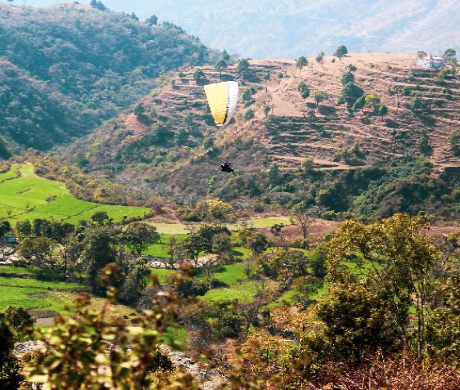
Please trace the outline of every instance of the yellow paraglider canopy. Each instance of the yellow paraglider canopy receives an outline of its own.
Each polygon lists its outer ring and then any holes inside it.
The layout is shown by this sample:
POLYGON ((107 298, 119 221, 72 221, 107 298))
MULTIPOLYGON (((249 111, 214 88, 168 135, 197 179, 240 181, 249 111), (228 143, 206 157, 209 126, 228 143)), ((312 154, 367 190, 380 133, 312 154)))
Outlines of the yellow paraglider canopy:
POLYGON ((239 90, 238 83, 234 81, 229 81, 220 83, 210 84, 204 87, 213 118, 217 126, 223 126, 228 124, 233 117, 235 113, 238 100, 239 90))

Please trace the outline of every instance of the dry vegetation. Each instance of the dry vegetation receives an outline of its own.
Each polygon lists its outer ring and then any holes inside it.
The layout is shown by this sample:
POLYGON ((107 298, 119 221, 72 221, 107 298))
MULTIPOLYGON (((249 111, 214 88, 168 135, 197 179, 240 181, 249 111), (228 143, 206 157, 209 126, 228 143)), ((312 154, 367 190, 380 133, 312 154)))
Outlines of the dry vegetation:
MULTIPOLYGON (((427 134, 432 151, 429 160, 441 171, 447 167, 460 167, 460 161, 449 146, 449 138, 458 126, 460 119, 459 94, 459 81, 455 78, 440 80, 436 73, 415 68, 415 54, 352 54, 334 62, 327 56, 320 65, 311 58, 308 66, 301 69, 296 68, 295 61, 277 60, 252 61, 251 66, 258 79, 253 82, 243 82, 243 91, 248 88, 257 88, 253 103, 246 106, 242 103, 235 122, 219 134, 210 122, 202 86, 195 82, 192 76, 196 68, 188 67, 164 77, 163 85, 141 101, 155 123, 166 118, 173 133, 180 128, 190 127, 186 120, 195 121, 201 136, 212 137, 216 134, 216 145, 224 144, 239 137, 252 139, 261 143, 272 160, 287 168, 298 167, 304 158, 312 158, 316 166, 325 169, 349 169, 356 168, 342 159, 338 161, 344 151, 357 145, 365 156, 364 161, 366 165, 377 161, 398 159, 408 154, 421 154, 416 145, 423 133, 427 134), (342 89, 341 78, 349 64, 356 66, 355 83, 363 89, 366 95, 377 94, 388 108, 388 114, 382 117, 366 115, 366 110, 350 114, 344 104, 337 104, 342 89), (397 85, 407 88, 407 94, 414 93, 430 105, 428 112, 414 112, 409 105, 411 96, 395 96, 391 91, 397 85), (296 88, 301 80, 309 86, 311 92, 322 89, 328 98, 315 109, 313 98, 303 99, 296 88), (244 112, 251 108, 255 113, 255 119, 244 121, 244 112), (263 109, 266 104, 270 109, 267 122, 263 109)), ((98 151, 89 154, 93 167, 99 169, 121 149, 138 141, 151 131, 152 125, 140 122, 133 112, 129 111, 84 142, 93 142, 92 147, 98 151)), ((179 159, 168 166, 178 168, 191 162, 203 162, 204 150, 179 154, 179 159)), ((257 158, 245 159, 244 153, 239 153, 241 169, 251 169, 261 161, 257 158)), ((219 81, 219 75, 214 67, 201 67, 209 82, 219 81)), ((236 66, 231 66, 223 78, 237 78, 236 66)), ((132 155, 133 160, 140 156, 132 155)))

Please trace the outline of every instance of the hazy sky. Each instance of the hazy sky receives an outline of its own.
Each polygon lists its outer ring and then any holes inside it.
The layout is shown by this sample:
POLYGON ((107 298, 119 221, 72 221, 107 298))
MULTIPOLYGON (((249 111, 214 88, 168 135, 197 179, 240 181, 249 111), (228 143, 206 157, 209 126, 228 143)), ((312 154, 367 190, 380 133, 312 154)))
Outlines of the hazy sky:
MULTIPOLYGON (((269 57, 283 57, 292 58, 302 55, 314 55, 323 50, 330 54, 339 44, 344 44, 352 51, 381 51, 412 52, 422 50, 440 53, 450 46, 460 50, 460 0, 256 0, 102 0, 108 8, 119 11, 135 12, 142 20, 154 14, 158 16, 160 21, 171 21, 182 27, 189 33, 199 37, 207 46, 254 58, 269 57)), ((15 0, 20 3, 24 1, 30 5, 47 5, 64 3, 58 0, 15 0)))

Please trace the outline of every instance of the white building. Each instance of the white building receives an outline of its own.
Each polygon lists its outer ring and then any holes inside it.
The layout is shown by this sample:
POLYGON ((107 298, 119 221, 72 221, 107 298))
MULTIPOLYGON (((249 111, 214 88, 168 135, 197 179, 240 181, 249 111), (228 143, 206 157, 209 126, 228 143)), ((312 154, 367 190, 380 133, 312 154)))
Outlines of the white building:
POLYGON ((431 69, 435 69, 435 70, 444 68, 446 65, 443 58, 441 57, 433 56, 430 52, 429 54, 422 58, 417 59, 417 65, 426 68, 431 69))

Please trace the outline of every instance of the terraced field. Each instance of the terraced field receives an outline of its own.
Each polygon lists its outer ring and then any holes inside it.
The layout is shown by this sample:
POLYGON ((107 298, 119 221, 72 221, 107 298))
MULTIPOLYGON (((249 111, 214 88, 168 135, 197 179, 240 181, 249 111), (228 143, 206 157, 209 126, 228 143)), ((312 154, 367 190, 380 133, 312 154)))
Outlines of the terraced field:
POLYGON ((151 213, 151 209, 145 208, 99 204, 77 199, 69 192, 63 183, 46 179, 36 175, 32 164, 26 164, 19 167, 15 166, 8 172, 0 175, 0 218, 6 218, 14 223, 21 220, 32 220, 36 218, 43 218, 60 220, 75 224, 82 220, 90 220, 91 216, 97 212, 106 212, 116 222, 122 221, 123 217, 134 218, 143 218, 151 213))
MULTIPOLYGON (((298 170, 305 159, 312 159, 314 169, 328 171, 346 171, 402 161, 406 155, 430 160, 436 173, 459 174, 460 160, 451 141, 460 125, 460 81, 457 75, 443 75, 416 67, 416 54, 366 53, 351 53, 340 60, 327 55, 321 64, 310 58, 308 66, 298 69, 294 60, 251 60, 252 80, 241 82, 242 100, 233 121, 223 129, 216 129, 209 115, 202 84, 194 81, 193 77, 196 67, 185 67, 162 77, 162 84, 140 101, 155 124, 157 116, 166 117, 169 129, 187 129, 188 144, 166 149, 148 142, 153 127, 140 122, 134 112, 125 112, 117 120, 117 126, 102 126, 93 133, 66 148, 63 160, 75 162, 75 156, 79 153, 88 158, 88 171, 114 175, 114 179, 135 185, 144 181, 158 193, 184 200, 190 193, 206 197, 209 193, 228 201, 236 197, 225 189, 229 180, 228 176, 218 174, 216 169, 222 161, 231 161, 243 178, 275 163, 283 170, 298 170), (370 107, 348 111, 342 99, 343 90, 342 77, 351 64, 355 67, 354 76, 355 84, 362 89, 365 96, 374 95, 388 110, 376 115, 370 107), (299 82, 304 82, 310 90, 310 97, 303 99, 298 90, 299 82), (327 99, 316 105, 312 93, 322 90, 327 99), (204 148, 204 140, 212 137, 215 147, 212 151, 204 148)), ((216 82, 220 80, 219 72, 212 66, 202 66, 207 82, 216 82)), ((236 66, 229 66, 221 79, 239 79, 236 66)))
MULTIPOLYGON (((441 171, 447 167, 460 167, 459 159, 449 147, 449 137, 460 123, 459 106, 460 83, 457 77, 439 78, 437 73, 415 67, 416 56, 412 54, 382 54, 355 53, 334 62, 327 56, 321 65, 312 60, 306 68, 297 69, 294 61, 256 61, 259 66, 271 66, 285 76, 270 79, 267 88, 257 93, 256 100, 271 107, 271 120, 266 125, 267 143, 272 159, 284 167, 298 167, 304 157, 312 158, 316 166, 322 169, 333 169, 337 170, 356 169, 353 165, 339 159, 342 151, 358 145, 365 155, 365 164, 375 161, 397 159, 409 153, 419 154, 417 141, 426 133, 431 148, 430 161, 441 171), (384 117, 366 116, 364 112, 349 113, 345 105, 337 103, 342 91, 341 76, 349 65, 356 65, 355 82, 368 94, 378 94, 389 110, 384 117), (302 99, 296 88, 301 80, 309 86, 311 92, 322 89, 328 98, 316 108, 313 98, 302 99), (418 96, 430 109, 423 112, 410 109, 410 102, 413 96, 418 96), (405 89, 405 96, 395 96, 391 91, 396 85, 405 89)), ((261 113, 255 118, 263 118, 261 113)))

